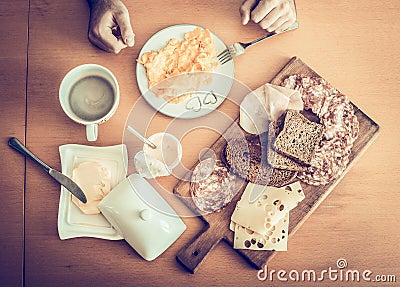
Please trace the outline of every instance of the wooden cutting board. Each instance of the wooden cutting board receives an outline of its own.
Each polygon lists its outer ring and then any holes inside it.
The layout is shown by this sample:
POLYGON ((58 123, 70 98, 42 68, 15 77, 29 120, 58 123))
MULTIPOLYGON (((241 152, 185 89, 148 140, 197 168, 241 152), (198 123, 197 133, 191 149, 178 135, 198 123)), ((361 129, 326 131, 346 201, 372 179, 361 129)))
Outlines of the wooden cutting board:
MULTIPOLYGON (((290 212, 289 239, 334 188, 352 166, 357 158, 364 152, 377 136, 379 131, 379 126, 361 110, 353 104, 355 112, 359 122, 359 126, 360 130, 358 139, 355 142, 349 160, 349 164, 346 170, 339 178, 324 186, 312 186, 301 183, 306 197, 299 205, 290 212)), ((193 241, 179 251, 177 255, 177 260, 187 268, 190 272, 194 273, 209 253, 221 240, 225 240, 229 245, 233 246, 233 239, 234 233, 229 230, 230 219, 237 202, 240 198, 245 186, 245 184, 232 201, 232 202, 220 211, 202 216, 198 216, 205 222, 205 227, 193 240, 193 241)), ((299 74, 314 77, 320 76, 297 57, 293 57, 273 79, 270 83, 278 85, 288 76, 294 74, 299 74)), ((254 267, 258 269, 262 269, 269 259, 274 255, 275 251, 261 251, 234 249, 241 255, 254 267)), ((174 189, 174 193, 178 194, 187 206, 197 213, 199 213, 194 203, 191 199, 190 190, 190 173, 188 173, 185 178, 176 185, 174 189)), ((225 138, 229 139, 234 136, 238 129, 238 118, 225 132, 210 148, 218 155, 226 144, 225 138)), ((192 169, 198 164, 196 163, 192 169)))

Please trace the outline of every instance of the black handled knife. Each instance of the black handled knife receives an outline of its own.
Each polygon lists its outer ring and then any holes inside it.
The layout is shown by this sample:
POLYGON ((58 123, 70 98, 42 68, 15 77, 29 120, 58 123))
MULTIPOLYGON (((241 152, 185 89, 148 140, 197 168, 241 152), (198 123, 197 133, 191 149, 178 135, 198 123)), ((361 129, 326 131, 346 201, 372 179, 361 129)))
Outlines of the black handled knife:
POLYGON ((12 136, 8 142, 9 146, 29 158, 35 162, 40 166, 55 180, 62 185, 68 190, 83 203, 87 203, 87 199, 84 193, 78 185, 67 176, 52 168, 46 164, 38 158, 31 152, 16 138, 12 136))

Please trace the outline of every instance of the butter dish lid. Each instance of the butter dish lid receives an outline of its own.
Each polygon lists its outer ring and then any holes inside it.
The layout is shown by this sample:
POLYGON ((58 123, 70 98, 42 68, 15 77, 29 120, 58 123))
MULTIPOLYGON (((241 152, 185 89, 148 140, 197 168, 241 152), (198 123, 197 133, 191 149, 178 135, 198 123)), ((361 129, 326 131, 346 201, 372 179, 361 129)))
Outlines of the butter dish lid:
POLYGON ((171 245, 176 241, 186 228, 186 226, 176 213, 152 186, 143 178, 137 174, 132 174, 118 185, 99 203, 98 207, 102 213, 123 238, 145 259, 149 261, 153 260, 165 251, 171 245))

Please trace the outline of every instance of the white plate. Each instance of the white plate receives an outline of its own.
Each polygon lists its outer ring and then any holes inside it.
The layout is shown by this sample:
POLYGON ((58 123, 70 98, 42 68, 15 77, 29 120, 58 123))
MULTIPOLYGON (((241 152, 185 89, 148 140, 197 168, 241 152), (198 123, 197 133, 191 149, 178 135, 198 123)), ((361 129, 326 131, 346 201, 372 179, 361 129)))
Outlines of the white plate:
MULTIPOLYGON (((72 201, 72 194, 62 186, 60 197, 58 217, 58 231, 60 239, 66 239, 78 237, 91 237, 112 240, 118 240, 123 239, 101 213, 89 215, 82 212, 72 201)), ((59 147, 62 169, 62 173, 72 178, 73 167, 77 164, 84 161, 98 161, 109 169, 111 173, 111 189, 126 178, 128 158, 125 144, 106 147, 98 147, 73 144, 67 144, 59 147)))
MULTIPOLYGON (((232 86, 234 75, 234 64, 232 60, 225 64, 216 68, 216 70, 211 74, 215 74, 214 79, 217 79, 219 92, 214 92, 215 96, 205 92, 197 94, 187 99, 183 103, 175 104, 171 104, 149 91, 145 67, 141 64, 137 62, 136 71, 136 76, 140 92, 147 102, 156 110, 168 116, 180 118, 197 118, 205 115, 216 109, 224 101, 232 86)), ((165 28, 154 34, 145 44, 142 48, 138 57, 140 59, 145 52, 156 51, 164 47, 171 38, 175 38, 181 41, 185 33, 192 31, 197 27, 204 28, 196 25, 188 24, 180 24, 165 28)), ((215 47, 219 53, 227 48, 224 42, 211 31, 215 47)))

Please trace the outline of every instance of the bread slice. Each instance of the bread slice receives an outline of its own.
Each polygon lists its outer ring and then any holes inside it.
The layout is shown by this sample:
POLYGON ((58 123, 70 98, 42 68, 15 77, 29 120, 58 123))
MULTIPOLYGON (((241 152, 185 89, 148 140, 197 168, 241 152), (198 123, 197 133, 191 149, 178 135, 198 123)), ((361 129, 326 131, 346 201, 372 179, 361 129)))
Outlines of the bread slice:
POLYGON ((268 135, 264 134, 259 135, 249 135, 240 139, 233 139, 228 142, 224 149, 226 162, 227 162, 232 172, 245 179, 255 184, 266 185, 269 183, 273 170, 271 166, 267 164, 266 155, 266 141, 268 135))
POLYGON ((283 114, 278 120, 270 123, 268 133, 268 149, 267 158, 269 163, 273 168, 277 169, 281 169, 293 171, 304 171, 308 168, 306 165, 299 163, 287 156, 283 154, 276 152, 274 148, 273 144, 276 138, 282 130, 285 116, 283 114))
POLYGON ((276 138, 274 145, 275 150, 305 165, 309 166, 314 155, 316 146, 322 139, 324 127, 320 124, 310 121, 297 111, 292 110, 288 110, 285 117, 283 129, 276 138))
POLYGON ((270 186, 281 187, 290 183, 294 181, 295 180, 298 173, 297 171, 289 170, 274 168, 270 180, 268 184, 270 186))

